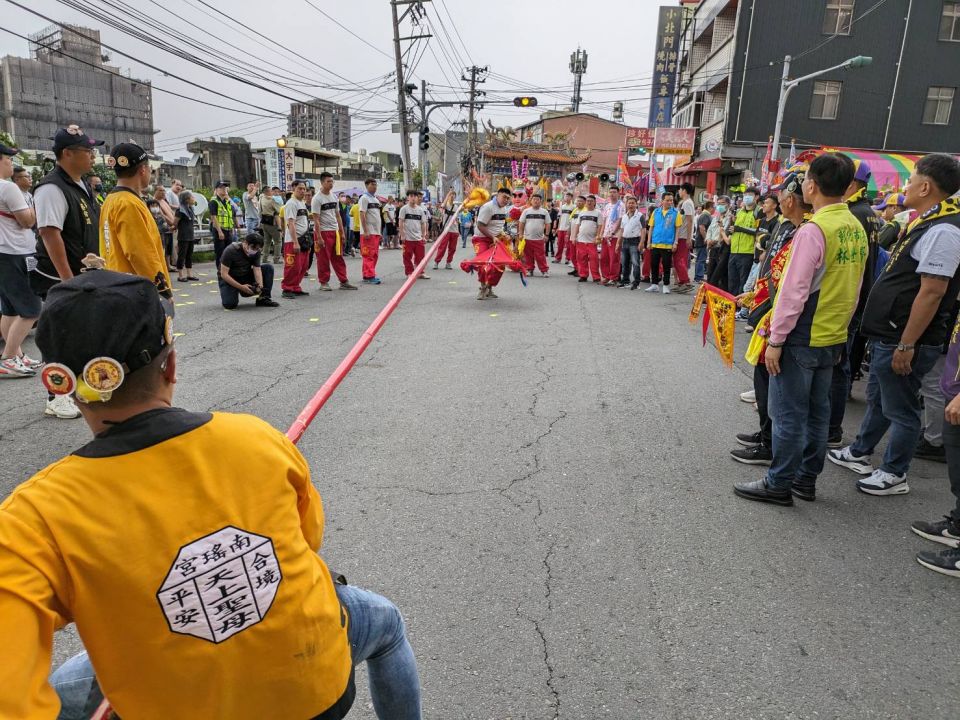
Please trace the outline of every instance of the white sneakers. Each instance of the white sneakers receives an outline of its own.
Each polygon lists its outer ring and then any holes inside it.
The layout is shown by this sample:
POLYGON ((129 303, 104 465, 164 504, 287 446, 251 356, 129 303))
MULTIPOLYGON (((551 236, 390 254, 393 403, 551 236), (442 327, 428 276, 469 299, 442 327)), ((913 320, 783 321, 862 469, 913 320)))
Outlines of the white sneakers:
POLYGON ((48 400, 44 412, 44 416, 54 417, 61 419, 73 419, 79 417, 80 413, 73 400, 69 395, 57 395, 52 399, 48 400))
POLYGON ((867 494, 880 496, 906 494, 910 491, 906 479, 906 475, 898 475, 884 471, 880 469, 876 469, 871 475, 857 482, 857 489, 867 494))
POLYGON ((755 390, 749 390, 744 392, 740 393, 739 397, 742 402, 749 403, 756 403, 756 394, 755 390))
POLYGON ((21 357, 13 357, 0 360, 0 378, 21 378, 32 377, 36 375, 36 370, 28 366, 21 357))
POLYGON ((660 289, 659 285, 652 284, 643 292, 652 293, 658 292, 661 290, 660 289))
POLYGON ((662 289, 662 294, 666 295, 671 293, 669 286, 665 285, 664 285, 662 289))
POLYGON ((869 456, 858 456, 853 453, 849 445, 838 450, 830 450, 827 454, 828 459, 835 464, 849 469, 860 475, 872 475, 874 472, 874 468, 871 463, 869 456))

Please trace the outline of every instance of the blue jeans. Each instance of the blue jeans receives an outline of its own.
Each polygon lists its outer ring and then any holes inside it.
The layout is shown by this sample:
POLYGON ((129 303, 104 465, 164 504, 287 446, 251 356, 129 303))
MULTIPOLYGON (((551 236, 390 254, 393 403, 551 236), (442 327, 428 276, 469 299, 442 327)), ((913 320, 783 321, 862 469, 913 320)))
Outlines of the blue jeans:
MULTIPOLYGON (((239 305, 240 295, 238 289, 226 283, 223 279, 218 277, 218 285, 221 297, 222 306, 226 309, 234 309, 239 305)), ((269 298, 271 297, 274 278, 274 269, 272 265, 268 263, 261 264, 261 272, 263 280, 263 288, 259 297, 269 298)), ((237 280, 243 284, 247 284, 244 282, 254 283, 253 276, 242 280, 237 280)))
POLYGON ((896 345, 872 339, 871 344, 870 372, 866 392, 867 408, 855 441, 851 446, 851 451, 858 456, 870 455, 889 428, 891 432, 880 469, 902 476, 908 471, 921 430, 921 411, 919 393, 923 376, 929 372, 939 357, 941 348, 937 346, 916 346, 912 365, 912 372, 904 377, 893 372, 891 364, 896 345))
POLYGON ((788 491, 793 483, 808 487, 814 484, 824 465, 830 409, 830 389, 833 366, 839 356, 841 345, 820 348, 788 345, 782 350, 780 375, 770 376, 768 409, 772 422, 772 442, 773 460, 767 476, 768 488, 778 491, 788 491))
POLYGON ((705 245, 694 249, 696 253, 695 260, 694 280, 698 282, 706 280, 707 247, 705 245))
POLYGON ((467 242, 472 236, 472 232, 470 227, 461 227, 460 232, 462 244, 462 248, 466 248, 467 242))
POLYGON ((258 217, 251 218, 245 218, 245 227, 247 234, 255 232, 260 225, 260 221, 258 217))
MULTIPOLYGON (((405 634, 405 626, 399 611, 390 601, 374 593, 356 587, 339 585, 335 587, 340 600, 349 613, 348 633, 354 665, 366 661, 371 697, 377 717, 383 720, 419 720, 421 716, 420 685, 415 658, 405 634)), ((91 663, 85 651, 65 661, 51 676, 50 682, 60 698, 62 708, 57 720, 87 720, 103 699, 91 663)))
POLYGON ((640 277, 642 270, 642 265, 638 248, 639 244, 639 238, 629 238, 622 240, 620 252, 621 274, 620 283, 625 284, 632 283, 633 286, 638 286, 640 281, 640 277), (631 267, 633 271, 631 281, 631 267))

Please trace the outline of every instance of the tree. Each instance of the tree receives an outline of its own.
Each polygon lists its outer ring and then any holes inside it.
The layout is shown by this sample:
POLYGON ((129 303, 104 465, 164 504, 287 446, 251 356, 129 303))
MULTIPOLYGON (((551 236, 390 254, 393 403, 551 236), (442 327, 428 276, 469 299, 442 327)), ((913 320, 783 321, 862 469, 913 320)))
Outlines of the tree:
POLYGON ((115 187, 117 181, 115 171, 109 166, 103 163, 95 164, 90 174, 99 177, 103 183, 105 191, 108 191, 115 187))

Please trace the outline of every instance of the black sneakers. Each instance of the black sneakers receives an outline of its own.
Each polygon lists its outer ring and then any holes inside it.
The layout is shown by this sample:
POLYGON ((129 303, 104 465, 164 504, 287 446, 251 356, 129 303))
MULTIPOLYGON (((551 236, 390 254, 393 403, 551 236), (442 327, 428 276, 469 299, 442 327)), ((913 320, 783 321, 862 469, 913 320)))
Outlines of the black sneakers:
POLYGON ((960 577, 960 548, 951 548, 938 553, 930 551, 924 551, 917 554, 916 558, 919 564, 929 569, 942 574, 954 577, 960 577))
POLYGON ((926 438, 921 436, 916 446, 914 457, 941 463, 946 463, 944 447, 932 445, 926 438))
POLYGON ((258 307, 278 307, 280 304, 274 301, 269 297, 258 297, 254 304, 258 307))
POLYGON ((739 448, 729 451, 732 459, 743 464, 754 465, 770 466, 772 461, 772 451, 762 445, 754 445, 754 446, 739 448))
POLYGON ((827 448, 834 449, 843 447, 843 438, 842 431, 835 433, 829 435, 827 441, 827 448))
POLYGON ((762 440, 762 436, 759 431, 755 433, 740 433, 736 435, 737 442, 746 447, 749 447, 761 444, 762 440))
POLYGON ((945 515, 943 520, 931 523, 923 521, 916 521, 912 523, 911 528, 914 533, 928 540, 942 544, 952 548, 960 547, 960 523, 954 522, 952 518, 945 515))

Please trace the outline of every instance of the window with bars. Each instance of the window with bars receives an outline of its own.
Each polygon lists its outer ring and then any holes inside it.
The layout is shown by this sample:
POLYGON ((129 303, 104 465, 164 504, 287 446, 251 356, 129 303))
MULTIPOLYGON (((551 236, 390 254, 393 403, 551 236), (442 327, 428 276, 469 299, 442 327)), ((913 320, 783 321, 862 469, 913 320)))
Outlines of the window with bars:
POLYGON ((960 2, 953 0, 944 0, 942 10, 938 39, 944 41, 960 42, 960 2))
POLYGON ((839 106, 842 82, 838 81, 814 81, 813 92, 810 114, 810 119, 832 120, 836 119, 839 106))
POLYGON ((931 86, 928 91, 922 120, 923 124, 936 125, 949 125, 955 91, 956 88, 931 86))
POLYGON ((824 17, 823 34, 830 35, 850 35, 854 8, 855 0, 827 0, 824 17))

